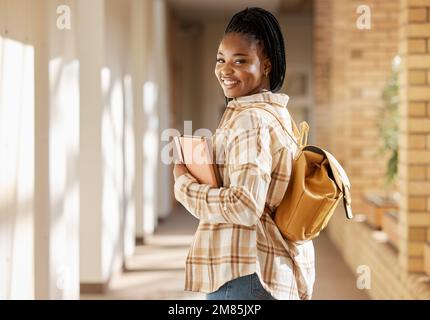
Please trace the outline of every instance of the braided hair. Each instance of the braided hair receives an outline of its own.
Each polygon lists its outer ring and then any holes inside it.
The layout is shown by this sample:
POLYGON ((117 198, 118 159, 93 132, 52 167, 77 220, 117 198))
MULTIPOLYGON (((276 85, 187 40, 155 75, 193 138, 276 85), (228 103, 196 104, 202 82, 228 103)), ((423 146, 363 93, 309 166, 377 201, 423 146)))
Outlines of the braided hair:
POLYGON ((286 70, 286 63, 284 41, 282 33, 278 22, 273 14, 261 8, 255 7, 248 8, 247 8, 237 13, 232 17, 225 30, 224 35, 231 33, 239 33, 249 37, 250 39, 258 42, 262 45, 263 53, 270 59, 272 67, 270 73, 270 89, 272 92, 276 92, 280 90, 283 84, 286 70))

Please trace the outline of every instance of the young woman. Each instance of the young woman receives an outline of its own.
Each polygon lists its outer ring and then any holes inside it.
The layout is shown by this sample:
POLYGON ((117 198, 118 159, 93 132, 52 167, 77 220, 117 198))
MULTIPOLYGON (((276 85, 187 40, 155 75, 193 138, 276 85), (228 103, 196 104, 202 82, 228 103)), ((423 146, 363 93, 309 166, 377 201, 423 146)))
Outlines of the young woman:
POLYGON ((228 103, 216 133, 213 138, 218 154, 223 154, 224 163, 218 165, 223 183, 220 189, 201 184, 189 173, 184 165, 178 164, 174 167, 175 184, 174 189, 176 198, 192 214, 200 220, 186 263, 186 290, 207 293, 207 299, 310 299, 315 278, 313 245, 311 241, 298 245, 283 238, 273 221, 274 213, 287 189, 292 167, 292 160, 297 148, 282 128, 277 119, 266 111, 251 107, 261 106, 276 112, 291 132, 291 120, 287 109, 288 95, 277 93, 283 84, 286 67, 283 37, 277 20, 272 14, 262 8, 247 8, 233 16, 226 29, 217 53, 215 72, 228 103))

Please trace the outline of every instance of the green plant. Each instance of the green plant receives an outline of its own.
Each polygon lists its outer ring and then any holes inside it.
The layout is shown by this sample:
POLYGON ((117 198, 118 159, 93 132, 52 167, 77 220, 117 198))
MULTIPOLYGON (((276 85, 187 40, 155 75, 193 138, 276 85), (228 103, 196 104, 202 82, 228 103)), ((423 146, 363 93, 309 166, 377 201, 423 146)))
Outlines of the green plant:
POLYGON ((393 184, 397 176, 398 158, 398 147, 399 125, 399 93, 398 74, 400 62, 400 58, 397 56, 393 59, 392 66, 392 73, 383 91, 382 96, 384 102, 384 106, 379 114, 378 129, 381 138, 382 144, 379 150, 380 155, 388 153, 389 156, 386 168, 385 179, 385 186, 386 188, 393 184))

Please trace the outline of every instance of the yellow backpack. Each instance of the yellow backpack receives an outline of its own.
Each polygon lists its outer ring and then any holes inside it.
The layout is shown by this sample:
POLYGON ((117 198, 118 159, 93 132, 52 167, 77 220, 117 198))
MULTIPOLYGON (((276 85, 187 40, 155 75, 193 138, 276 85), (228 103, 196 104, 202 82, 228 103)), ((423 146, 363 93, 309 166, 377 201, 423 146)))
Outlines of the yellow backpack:
POLYGON ((350 183, 344 170, 331 153, 316 146, 307 145, 309 126, 306 122, 300 123, 300 132, 291 117, 293 132, 296 138, 292 137, 276 112, 261 106, 251 106, 245 109, 255 108, 264 110, 274 116, 285 131, 292 139, 299 149, 293 161, 291 177, 285 194, 280 204, 276 209, 274 221, 283 236, 293 242, 303 242, 315 238, 326 227, 338 204, 342 201, 344 206, 346 217, 352 219, 350 183))

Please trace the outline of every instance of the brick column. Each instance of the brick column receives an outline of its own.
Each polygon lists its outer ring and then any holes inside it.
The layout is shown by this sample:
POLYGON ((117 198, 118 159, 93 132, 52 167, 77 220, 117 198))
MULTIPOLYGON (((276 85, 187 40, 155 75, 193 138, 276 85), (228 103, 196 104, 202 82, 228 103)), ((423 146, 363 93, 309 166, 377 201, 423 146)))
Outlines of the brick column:
POLYGON ((348 22, 350 22, 348 8, 348 1, 337 1, 333 0, 331 3, 331 14, 329 18, 332 22, 331 45, 330 60, 330 82, 329 87, 330 93, 331 117, 329 121, 331 139, 331 151, 339 161, 346 171, 350 174, 348 167, 348 153, 347 142, 350 138, 348 124, 347 113, 349 108, 348 101, 349 92, 348 89, 348 80, 346 77, 346 70, 348 66, 348 51, 350 44, 348 40, 349 34, 348 22))
POLYGON ((330 134, 331 127, 330 122, 331 117, 330 106, 330 89, 331 61, 331 49, 332 43, 331 34, 332 30, 331 7, 332 0, 320 0, 314 2, 314 50, 313 54, 314 68, 314 81, 315 87, 314 96, 315 106, 314 110, 315 120, 315 141, 317 145, 331 151, 330 134))
POLYGON ((399 171, 399 184, 402 197, 400 209, 400 232, 401 236, 399 261, 404 271, 419 272, 423 271, 423 254, 425 242, 430 240, 430 0, 401 0, 400 37, 400 50, 402 61, 400 73, 400 111, 401 115, 400 126, 399 171))

